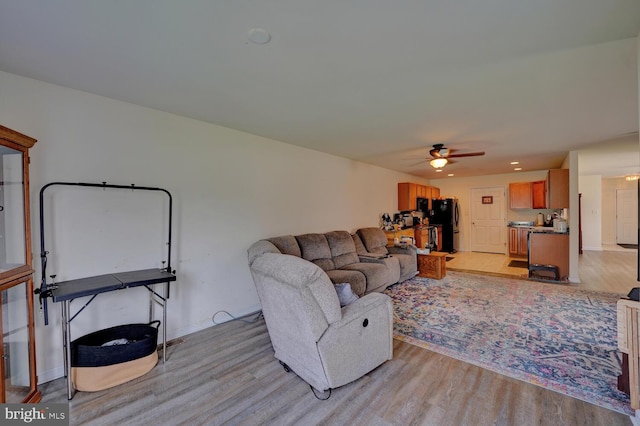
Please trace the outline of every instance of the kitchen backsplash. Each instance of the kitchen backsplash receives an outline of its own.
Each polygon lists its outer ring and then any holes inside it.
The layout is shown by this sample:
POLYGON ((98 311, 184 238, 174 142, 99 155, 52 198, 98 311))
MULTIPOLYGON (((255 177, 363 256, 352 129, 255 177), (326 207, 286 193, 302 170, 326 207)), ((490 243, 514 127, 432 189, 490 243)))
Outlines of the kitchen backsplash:
POLYGON ((512 221, 536 221, 538 213, 542 213, 545 217, 548 214, 552 214, 556 211, 552 209, 520 209, 516 210, 508 209, 507 214, 507 222, 512 221))
MULTIPOLYGON (((507 222, 514 221, 531 221, 536 222, 538 213, 542 213, 545 218, 548 215, 552 215, 556 212, 560 217, 563 213, 562 209, 557 210, 551 209, 517 209, 519 210, 507 209, 507 222)), ((567 208, 567 221, 568 219, 569 212, 567 208)))

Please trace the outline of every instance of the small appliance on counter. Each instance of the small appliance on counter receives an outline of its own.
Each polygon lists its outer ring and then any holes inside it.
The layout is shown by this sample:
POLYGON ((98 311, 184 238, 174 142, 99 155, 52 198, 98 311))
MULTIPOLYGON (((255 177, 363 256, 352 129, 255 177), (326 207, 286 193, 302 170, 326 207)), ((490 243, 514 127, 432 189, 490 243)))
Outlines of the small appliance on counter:
POLYGON ((553 219, 553 232, 560 233, 566 233, 567 231, 567 221, 561 218, 555 218, 557 219, 553 219))
POLYGON ((403 211, 394 214, 394 218, 393 222, 400 225, 402 229, 403 228, 409 228, 421 224, 424 214, 422 212, 408 211, 403 211))
POLYGON ((537 215, 536 226, 543 226, 544 224, 544 217, 542 213, 538 213, 537 215))

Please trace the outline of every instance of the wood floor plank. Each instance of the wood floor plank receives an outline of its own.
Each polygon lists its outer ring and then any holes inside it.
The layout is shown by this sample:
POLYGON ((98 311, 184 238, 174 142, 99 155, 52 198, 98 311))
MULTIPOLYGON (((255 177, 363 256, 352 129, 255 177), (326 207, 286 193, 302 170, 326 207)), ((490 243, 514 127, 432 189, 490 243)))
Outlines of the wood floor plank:
MULTIPOLYGON (((167 364, 160 363, 148 374, 125 384, 101 392, 78 392, 70 404, 70 425, 323 425, 435 425, 440 426, 481 425, 632 425, 631 420, 626 416, 534 385, 510 378, 394 339, 394 358, 356 381, 334 390, 327 401, 317 400, 307 385, 293 373, 287 373, 275 359, 264 320, 251 323, 232 321, 182 337, 182 343, 169 347, 167 364)), ((605 255, 602 265, 593 264, 586 269, 584 281, 590 289, 626 293, 631 274, 627 258, 615 260, 605 255), (609 282, 624 279, 624 284, 609 282), (624 276, 619 274, 620 268, 625 268, 624 276)), ((44 403, 67 402, 65 379, 58 379, 40 386, 44 403)))

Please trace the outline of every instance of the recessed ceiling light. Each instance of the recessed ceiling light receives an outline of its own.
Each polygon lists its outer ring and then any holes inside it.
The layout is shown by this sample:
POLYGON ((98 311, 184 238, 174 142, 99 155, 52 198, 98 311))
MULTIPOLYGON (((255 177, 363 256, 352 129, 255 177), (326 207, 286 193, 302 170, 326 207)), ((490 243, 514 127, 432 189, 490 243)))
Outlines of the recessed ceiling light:
POLYGON ((519 171, 523 169, 521 167, 517 167, 513 169, 516 171, 519 171))
POLYGON ((448 176, 451 177, 455 175, 453 173, 449 173, 448 176))
POLYGON ((438 172, 442 172, 444 170, 440 169, 437 169, 434 171, 438 172))
POLYGON ((513 161, 509 164, 514 165, 520 164, 519 163, 519 161, 513 161))
POLYGON ((254 28, 249 31, 248 36, 249 41, 255 44, 265 44, 269 42, 271 38, 271 36, 269 32, 263 29, 259 28, 254 28))

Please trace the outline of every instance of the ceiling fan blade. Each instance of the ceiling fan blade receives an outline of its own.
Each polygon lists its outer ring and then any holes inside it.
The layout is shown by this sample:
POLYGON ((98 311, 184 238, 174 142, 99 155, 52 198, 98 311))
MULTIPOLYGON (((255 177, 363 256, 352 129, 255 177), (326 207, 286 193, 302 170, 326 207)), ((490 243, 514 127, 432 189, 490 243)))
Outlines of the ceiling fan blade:
POLYGON ((477 156, 481 156, 485 155, 485 152, 474 152, 472 153, 467 153, 455 154, 451 154, 446 158, 453 158, 466 157, 477 156))

